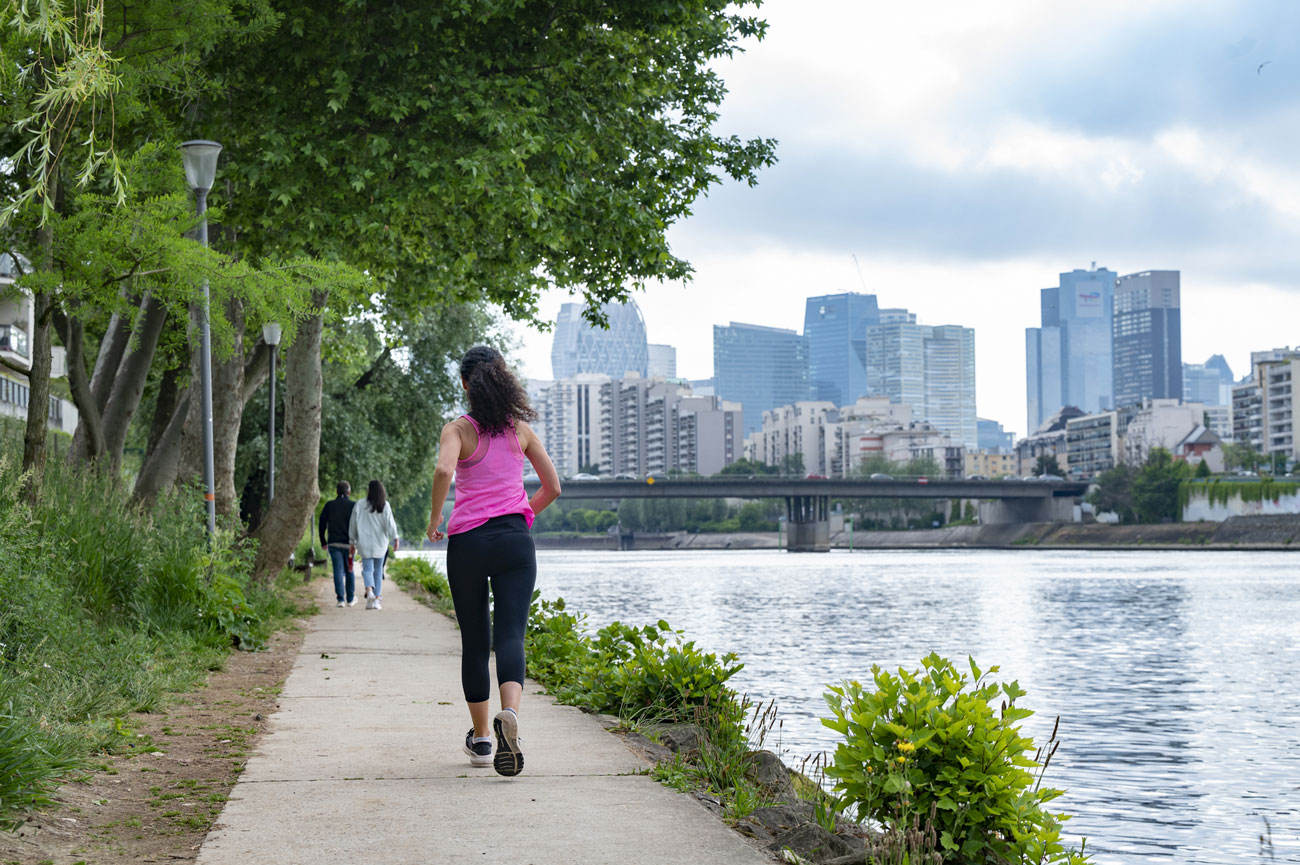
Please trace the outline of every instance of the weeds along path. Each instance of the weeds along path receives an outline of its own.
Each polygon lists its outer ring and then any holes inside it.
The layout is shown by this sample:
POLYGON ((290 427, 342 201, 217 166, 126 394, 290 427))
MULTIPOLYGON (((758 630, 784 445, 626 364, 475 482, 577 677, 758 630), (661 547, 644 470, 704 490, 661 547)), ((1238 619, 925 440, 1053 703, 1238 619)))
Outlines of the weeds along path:
POLYGON ((204 683, 155 712, 133 714, 124 720, 130 739, 114 753, 91 756, 86 772, 78 772, 54 793, 55 806, 30 814, 15 832, 0 833, 0 865, 41 865, 45 863, 136 863, 193 861, 209 828, 216 819, 276 709, 281 686, 297 658, 306 622, 300 621, 272 636, 264 652, 233 652, 204 683))
POLYGON ((441 863, 574 863, 757 865, 773 861, 688 797, 658 784, 647 775, 648 765, 590 715, 555 702, 528 683, 519 727, 527 762, 524 774, 510 779, 470 766, 461 748, 469 724, 461 693, 459 637, 449 619, 416 603, 393 581, 387 581, 382 611, 333 607, 331 586, 319 581, 321 613, 313 619, 270 724, 271 734, 262 741, 199 853, 199 865, 244 865, 249 862, 273 862, 279 865, 379 862, 394 865, 441 863))

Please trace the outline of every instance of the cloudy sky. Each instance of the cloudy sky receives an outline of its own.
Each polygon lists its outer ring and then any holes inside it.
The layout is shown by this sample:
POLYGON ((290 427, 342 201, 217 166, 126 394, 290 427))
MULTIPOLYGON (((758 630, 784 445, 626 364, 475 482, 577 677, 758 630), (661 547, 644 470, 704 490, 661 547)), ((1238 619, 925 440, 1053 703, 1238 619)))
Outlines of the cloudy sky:
MULTIPOLYGON (((675 250, 697 268, 692 283, 655 286, 638 296, 651 340, 677 346, 679 376, 712 375, 712 324, 734 320, 801 330, 805 296, 865 289, 878 295, 882 306, 908 306, 923 324, 962 324, 976 329, 978 411, 1025 434, 1024 327, 1038 325, 1038 289, 1057 284, 1057 273, 1096 263, 1123 274, 1154 268, 1182 271, 1183 360, 1198 362, 1222 352, 1239 376, 1246 371, 1250 350, 1300 343, 1300 3, 1277 0, 1092 0, 1088 4, 1011 0, 890 3, 873 0, 769 0, 761 10, 770 23, 769 36, 720 68, 730 88, 719 131, 778 138, 779 164, 761 174, 759 187, 718 186, 670 236, 675 250)), ((529 378, 550 378, 550 335, 521 330, 518 357, 529 378)), ((556 294, 542 304, 551 317, 566 298, 556 294)))

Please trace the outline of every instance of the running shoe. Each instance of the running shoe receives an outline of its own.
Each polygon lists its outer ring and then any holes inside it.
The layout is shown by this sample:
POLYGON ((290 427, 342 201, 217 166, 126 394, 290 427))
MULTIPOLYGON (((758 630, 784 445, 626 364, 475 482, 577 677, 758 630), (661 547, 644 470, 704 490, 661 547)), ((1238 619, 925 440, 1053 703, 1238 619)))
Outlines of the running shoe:
POLYGON ((493 763, 492 746, 491 741, 474 741, 474 730, 472 727, 466 734, 463 750, 470 758, 471 767, 487 767, 493 763))
POLYGON ((378 597, 373 598, 374 610, 382 610, 382 599, 378 597))
POLYGON ((336 603, 337 608, 341 608, 345 607, 345 602, 341 600, 340 600, 336 603))
POLYGON ((516 776, 523 770, 524 762, 518 730, 518 721, 516 713, 504 708, 494 718, 494 728, 497 739, 497 746, 493 765, 498 774, 505 776, 516 776))

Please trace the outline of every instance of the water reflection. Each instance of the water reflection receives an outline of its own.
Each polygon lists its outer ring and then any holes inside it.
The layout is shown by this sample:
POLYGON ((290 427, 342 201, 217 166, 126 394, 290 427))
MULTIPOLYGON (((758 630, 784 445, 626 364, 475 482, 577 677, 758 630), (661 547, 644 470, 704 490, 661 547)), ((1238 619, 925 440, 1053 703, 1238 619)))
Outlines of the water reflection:
POLYGON ((599 627, 615 619, 637 624, 665 618, 708 651, 736 651, 747 666, 735 683, 757 699, 776 698, 782 710, 781 744, 789 758, 835 747, 836 736, 820 724, 825 684, 848 678, 867 679, 872 664, 913 668, 932 650, 959 660, 970 654, 982 665, 999 664, 1003 680, 1017 679, 1029 693, 1025 703, 1038 712, 1025 730, 1041 740, 1059 713, 1063 741, 1047 780, 1069 790, 1060 807, 1077 815, 1068 827, 1075 836, 1087 836, 1099 863, 1172 862, 1185 863, 1300 862, 1300 581, 1291 554, 1205 552, 1078 553, 1039 551, 883 552, 802 556, 768 552, 541 553, 539 587, 546 597, 563 596, 599 627), (1260 848, 1267 819, 1272 848, 1260 848))

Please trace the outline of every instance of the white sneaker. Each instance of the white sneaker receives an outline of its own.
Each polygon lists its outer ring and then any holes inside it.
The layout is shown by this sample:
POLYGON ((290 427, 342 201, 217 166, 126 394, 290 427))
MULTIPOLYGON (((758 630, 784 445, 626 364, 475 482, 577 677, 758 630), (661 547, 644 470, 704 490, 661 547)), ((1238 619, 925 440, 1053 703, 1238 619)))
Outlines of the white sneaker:
POLYGON ((365 610, 372 610, 377 609, 377 601, 374 597, 369 597, 366 602, 365 610))
POLYGON ((336 605, 336 607, 341 608, 345 607, 346 605, 344 601, 338 601, 336 605))
POLYGON ((347 602, 347 606, 352 607, 350 606, 355 606, 358 600, 354 597, 353 599, 347 602))
POLYGON ((378 610, 382 610, 382 604, 380 598, 376 597, 374 600, 374 609, 378 610))
POLYGON ((370 586, 366 586, 364 595, 365 599, 369 600, 374 598, 373 590, 370 586))

